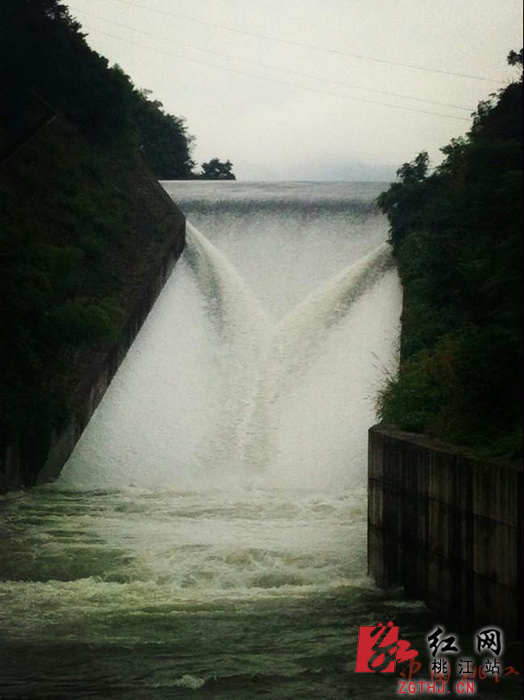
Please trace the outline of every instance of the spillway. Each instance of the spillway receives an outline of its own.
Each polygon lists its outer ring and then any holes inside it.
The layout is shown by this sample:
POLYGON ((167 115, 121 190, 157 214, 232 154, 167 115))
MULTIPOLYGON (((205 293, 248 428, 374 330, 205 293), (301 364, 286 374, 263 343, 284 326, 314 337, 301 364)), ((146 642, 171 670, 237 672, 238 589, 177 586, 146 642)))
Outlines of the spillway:
POLYGON ((20 679, 56 696, 95 697, 346 698, 360 625, 373 623, 378 615, 420 619, 420 608, 399 596, 386 600, 366 576, 366 432, 375 419, 374 401, 384 378, 396 369, 401 291, 386 241, 386 223, 373 203, 381 185, 337 183, 164 183, 188 218, 187 247, 57 483, 5 497, 0 592, 0 647, 8 661, 0 675, 13 698, 20 679))

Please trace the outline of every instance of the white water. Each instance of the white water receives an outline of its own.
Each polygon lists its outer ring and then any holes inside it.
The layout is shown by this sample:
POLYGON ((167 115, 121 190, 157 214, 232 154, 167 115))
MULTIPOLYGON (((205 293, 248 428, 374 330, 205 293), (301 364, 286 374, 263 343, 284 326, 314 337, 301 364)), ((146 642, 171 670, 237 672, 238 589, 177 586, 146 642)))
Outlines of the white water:
MULTIPOLYGON (((7 500, 0 589, 0 640, 23 644, 36 669, 47 656, 63 666, 64 687, 71 691, 81 673, 75 651, 82 644, 82 664, 95 695, 110 682, 147 697, 175 697, 173 688, 211 688, 209 697, 244 698, 266 692, 256 678, 309 679, 289 696, 275 679, 270 697, 311 697, 311 674, 328 669, 315 697, 340 697, 356 640, 356 627, 377 614, 356 599, 373 589, 366 577, 366 430, 375 421, 374 400, 386 374, 395 370, 401 294, 396 273, 390 265, 385 221, 370 204, 381 188, 332 184, 241 185, 234 183, 166 183, 166 187, 181 203, 189 218, 187 247, 57 483, 7 500), (140 661, 129 667, 128 650, 141 644, 140 661), (105 685, 97 685, 96 674, 113 662, 114 676, 104 670, 105 685), (330 695, 334 658, 341 685, 330 695), (54 649, 68 642, 68 651, 58 661, 54 649), (294 611, 289 625, 283 611, 294 611)), ((54 693, 55 677, 46 679, 54 693)))
MULTIPOLYGON (((389 246, 379 241, 385 237, 384 221, 373 210, 364 217, 345 220, 344 241, 328 213, 315 231, 303 223, 301 233, 286 230, 287 218, 276 219, 288 262, 293 259, 282 281, 288 297, 297 298, 291 282, 297 274, 301 292, 309 275, 310 293, 279 319, 273 321, 251 289, 251 277, 242 278, 242 263, 261 285, 253 260, 278 259, 282 251, 274 236, 274 216, 263 231, 259 217, 252 217, 258 228, 255 239, 241 199, 237 215, 249 229, 238 233, 248 251, 238 270, 220 250, 223 228, 215 232, 216 247, 192 223, 188 223, 187 249, 80 442, 62 477, 61 483, 87 487, 128 486, 198 488, 225 486, 343 488, 362 484, 365 468, 366 430, 374 422, 374 399, 385 374, 395 370, 400 295, 396 272, 390 268, 389 246), (369 217, 377 228, 365 243, 369 251, 363 255, 362 233, 369 231, 369 217), (325 255, 318 256, 319 238, 325 255), (324 272, 325 282, 315 286, 324 272)), ((243 256, 240 244, 226 231, 231 257, 243 256)), ((271 278, 262 298, 281 293, 271 278)), ((214 224, 212 214, 204 224, 212 231, 214 224)))

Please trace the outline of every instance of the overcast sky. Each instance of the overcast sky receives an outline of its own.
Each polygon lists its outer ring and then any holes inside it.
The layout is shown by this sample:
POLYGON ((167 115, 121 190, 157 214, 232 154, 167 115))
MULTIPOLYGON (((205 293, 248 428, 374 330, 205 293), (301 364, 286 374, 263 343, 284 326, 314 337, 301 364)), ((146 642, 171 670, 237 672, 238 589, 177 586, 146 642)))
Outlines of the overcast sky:
POLYGON ((71 13, 83 24, 90 46, 124 69, 138 87, 150 89, 170 113, 186 118, 189 132, 196 137, 194 156, 198 163, 215 156, 232 161, 238 180, 390 180, 398 166, 425 149, 437 161, 440 147, 467 130, 471 110, 517 74, 504 63, 509 50, 522 47, 522 15, 520 0, 67 0, 71 13), (446 73, 489 78, 491 82, 446 73), (426 70, 397 65, 406 63, 426 70))

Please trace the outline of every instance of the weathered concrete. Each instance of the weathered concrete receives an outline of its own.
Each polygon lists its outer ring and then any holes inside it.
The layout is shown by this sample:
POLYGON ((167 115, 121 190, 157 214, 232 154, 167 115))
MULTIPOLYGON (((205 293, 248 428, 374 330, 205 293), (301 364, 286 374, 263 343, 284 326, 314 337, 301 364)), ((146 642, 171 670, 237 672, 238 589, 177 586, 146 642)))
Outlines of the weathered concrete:
POLYGON ((120 335, 119 341, 106 353, 102 353, 94 362, 90 373, 84 377, 78 389, 81 398, 77 402, 78 406, 65 429, 53 434, 51 446, 45 460, 45 464, 38 474, 37 483, 42 483, 53 480, 59 475, 95 410, 99 404, 125 356, 162 289, 185 245, 185 219, 176 207, 175 220, 178 216, 178 231, 175 227, 173 236, 166 244, 158 265, 151 273, 150 277, 138 292, 127 321, 120 335))
POLYGON ((522 578, 522 465, 481 462, 470 458, 463 451, 425 436, 402 432, 391 426, 372 427, 369 434, 369 475, 368 543, 369 571, 380 586, 402 585, 409 595, 422 600, 453 618, 480 625, 499 624, 510 637, 522 635, 517 626, 521 616, 522 578))
MULTIPOLYGON (((102 352, 92 357, 92 364, 89 372, 82 379, 77 389, 74 403, 76 407, 65 428, 52 433, 50 440, 41 445, 35 444, 33 459, 41 463, 36 477, 39 484, 50 481, 58 476, 97 407, 164 285, 185 244, 185 220, 180 212, 176 210, 179 224, 172 237, 167 243, 156 268, 151 271, 150 277, 136 293, 136 297, 130 308, 129 315, 117 343, 106 352, 102 352)), ((0 494, 10 490, 24 488, 25 457, 15 446, 9 446, 0 457, 0 494)))
MULTIPOLYGON (((66 363, 63 368, 64 382, 67 390, 68 420, 60 429, 50 427, 37 434, 31 434, 23 438, 14 434, 0 450, 0 494, 56 478, 70 455, 147 316, 185 245, 185 217, 141 160, 138 158, 133 170, 132 186, 141 207, 137 211, 141 219, 129 224, 129 229, 121 232, 129 248, 144 250, 139 269, 131 269, 120 290, 117 299, 122 312, 122 324, 115 344, 87 350, 75 360, 75 369, 66 363), (162 226, 166 235, 154 237, 154 231, 162 226), (153 244, 144 244, 143 228, 147 231, 148 241, 153 239, 153 244)), ((53 139, 67 145, 80 138, 63 119, 57 119, 49 127, 40 129, 35 139, 53 139)))

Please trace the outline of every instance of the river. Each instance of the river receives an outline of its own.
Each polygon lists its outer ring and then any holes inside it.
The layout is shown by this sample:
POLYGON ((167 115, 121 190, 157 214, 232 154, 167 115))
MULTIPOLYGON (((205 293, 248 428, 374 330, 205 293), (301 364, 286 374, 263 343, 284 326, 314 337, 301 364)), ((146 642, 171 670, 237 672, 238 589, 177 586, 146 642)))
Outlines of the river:
POLYGON ((382 186, 362 183, 252 183, 172 182, 163 184, 188 217, 188 246, 57 483, 5 496, 0 503, 0 678, 3 698, 129 698, 310 699, 392 697, 396 684, 388 674, 354 674, 359 626, 394 620, 414 646, 420 646, 435 620, 420 602, 407 600, 401 592, 382 593, 366 576, 366 430, 375 420, 374 398, 388 375, 396 370, 401 292, 386 243, 387 224, 373 203, 382 186))

